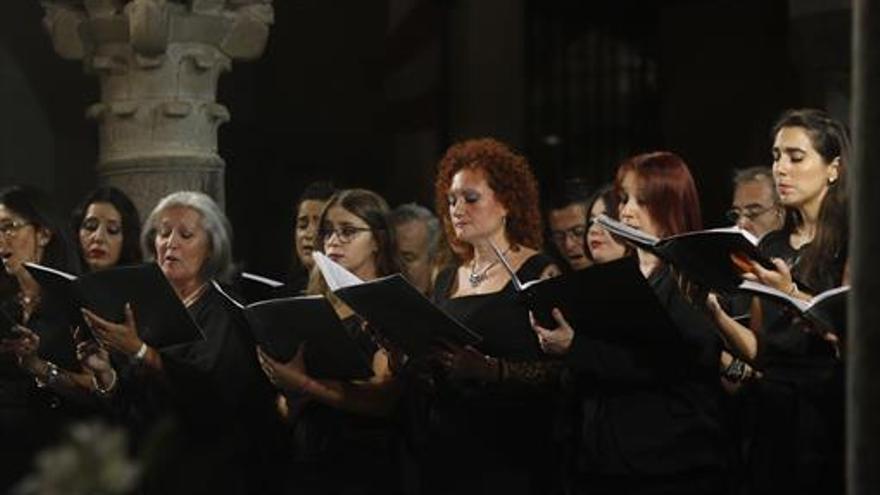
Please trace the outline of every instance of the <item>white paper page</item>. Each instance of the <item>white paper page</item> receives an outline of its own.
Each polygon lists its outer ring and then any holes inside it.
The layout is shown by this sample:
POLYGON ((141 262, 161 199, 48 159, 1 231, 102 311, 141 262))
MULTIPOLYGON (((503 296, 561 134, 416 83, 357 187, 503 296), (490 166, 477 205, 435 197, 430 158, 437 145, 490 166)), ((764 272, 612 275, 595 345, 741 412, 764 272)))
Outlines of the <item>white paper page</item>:
POLYGON ((327 284, 331 291, 336 291, 342 288, 362 284, 362 280, 352 273, 320 252, 313 252, 313 257, 327 284))

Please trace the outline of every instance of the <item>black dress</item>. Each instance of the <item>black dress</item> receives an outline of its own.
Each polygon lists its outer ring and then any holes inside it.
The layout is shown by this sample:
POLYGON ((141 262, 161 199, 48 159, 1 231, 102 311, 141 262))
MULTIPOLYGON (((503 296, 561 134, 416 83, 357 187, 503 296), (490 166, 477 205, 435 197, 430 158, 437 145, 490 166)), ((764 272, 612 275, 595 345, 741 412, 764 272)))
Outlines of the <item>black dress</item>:
MULTIPOLYGON (((100 410, 98 401, 86 393, 61 396, 49 389, 38 387, 33 377, 18 366, 13 353, 0 354, 0 440, 0 492, 4 493, 25 474, 33 469, 33 457, 38 451, 59 441, 72 422, 89 417, 100 410)), ((39 357, 52 362, 66 370, 79 370, 70 328, 72 319, 68 307, 45 293, 39 307, 24 325, 40 337, 39 357)), ((3 310, 17 321, 21 321, 21 306, 11 297, 0 304, 3 310)))
POLYGON ((261 370, 257 360, 254 340, 239 310, 210 285, 205 292, 188 310, 203 331, 206 340, 160 350, 165 370, 160 376, 136 365, 121 382, 117 400, 126 402, 132 426, 147 435, 142 441, 142 460, 145 464, 144 493, 277 493, 281 491, 282 463, 282 425, 274 403, 275 391, 261 370))
MULTIPOLYGON (((555 392, 561 366, 554 366, 541 351, 529 321, 527 306, 521 303, 511 283, 497 293, 449 298, 456 270, 445 270, 438 278, 434 293, 437 305, 484 338, 476 347, 481 352, 503 360, 509 376, 505 382, 484 384, 449 380, 439 374, 434 377, 434 386, 425 393, 423 423, 417 430, 416 448, 420 457, 422 490, 426 493, 502 493, 506 494, 553 493, 559 485, 559 477, 554 467, 559 465, 553 443, 556 426, 557 398, 555 392)), ((553 261, 539 253, 528 259, 517 272, 519 278, 526 281, 538 278, 553 261)))
MULTIPOLYGON (((844 365, 831 344, 805 330, 804 323, 774 304, 764 301, 764 321, 762 333, 758 340, 757 365, 764 377, 756 383, 757 405, 756 423, 750 461, 754 494, 805 493, 844 494, 844 418, 845 386, 844 365)), ((798 278, 800 272, 798 262, 803 250, 792 249, 787 231, 776 231, 763 238, 760 247, 766 255, 784 259, 798 278)), ((825 278, 811 281, 809 291, 820 292, 840 285, 845 265, 845 255, 840 255, 827 269, 825 278)))
POLYGON ((578 328, 568 356, 569 365, 574 372, 582 406, 580 451, 577 456, 574 492, 588 494, 701 494, 724 493, 726 454, 718 404, 722 396, 718 372, 721 344, 712 323, 703 312, 689 303, 680 291, 673 272, 667 267, 662 267, 648 279, 675 326, 674 334, 662 335, 646 327, 646 335, 612 341, 592 336, 589 328, 578 328))
MULTIPOLYGON (((298 409, 293 426, 293 468, 289 473, 287 485, 289 493, 309 495, 315 494, 342 495, 394 495, 401 492, 399 465, 400 439, 396 432, 392 419, 375 417, 349 412, 312 400, 302 403, 304 397, 291 395, 289 401, 298 409)), ((363 320, 357 316, 351 316, 342 320, 343 326, 369 362, 380 348, 363 326, 363 320)), ((311 357, 306 346, 306 368, 311 357)))

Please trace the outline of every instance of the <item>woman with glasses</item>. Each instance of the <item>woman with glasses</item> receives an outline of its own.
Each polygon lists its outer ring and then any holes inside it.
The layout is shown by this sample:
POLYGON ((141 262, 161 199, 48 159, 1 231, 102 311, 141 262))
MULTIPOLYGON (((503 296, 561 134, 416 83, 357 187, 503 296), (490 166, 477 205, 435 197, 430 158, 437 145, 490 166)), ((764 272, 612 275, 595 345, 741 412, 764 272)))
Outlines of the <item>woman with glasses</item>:
MULTIPOLYGON (((362 381, 327 380, 310 376, 305 363, 311 360, 307 342, 289 363, 277 362, 263 352, 259 353, 264 372, 277 387, 292 393, 290 407, 293 412, 296 469, 289 475, 291 492, 349 494, 396 493, 400 491, 396 440, 389 417, 400 393, 392 371, 390 352, 369 328, 367 323, 329 291, 319 270, 313 268, 308 294, 321 294, 329 299, 348 334, 372 361, 373 377, 362 381)), ((360 188, 339 191, 332 196, 321 213, 316 249, 364 281, 400 272, 394 234, 388 219, 389 209, 385 200, 373 192, 360 188)))
MULTIPOLYGON (((729 345, 764 375, 756 384, 757 407, 755 431, 749 459, 754 493, 844 493, 844 366, 840 356, 841 344, 837 329, 817 329, 770 304, 760 303, 752 314, 754 332, 740 325, 724 312, 715 298, 710 298, 710 307, 729 345)), ((785 222, 781 229, 767 234, 761 241, 760 248, 776 265, 776 270, 768 270, 753 262, 750 277, 806 301, 813 295, 846 283, 848 228, 846 173, 850 145, 848 131, 844 125, 821 110, 800 109, 785 111, 773 128, 773 177, 780 201, 785 208, 785 222)))
POLYGON ((75 274, 80 270, 74 246, 54 211, 48 196, 33 187, 17 186, 0 190, 0 257, 10 290, 0 301, 0 312, 20 325, 3 337, 0 346, 0 463, 0 491, 5 492, 31 465, 34 452, 57 439, 70 420, 92 412, 95 404, 87 399, 92 386, 91 375, 81 371, 75 355, 71 329, 72 315, 66 305, 43 290, 24 267, 25 262, 37 263, 75 274))

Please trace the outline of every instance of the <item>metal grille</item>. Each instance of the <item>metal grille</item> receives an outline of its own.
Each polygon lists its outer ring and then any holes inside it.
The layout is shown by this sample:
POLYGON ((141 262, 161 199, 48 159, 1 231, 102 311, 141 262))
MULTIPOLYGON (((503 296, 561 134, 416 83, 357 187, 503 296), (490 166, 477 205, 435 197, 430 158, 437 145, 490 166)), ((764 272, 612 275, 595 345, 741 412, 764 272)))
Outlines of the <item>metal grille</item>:
POLYGON ((658 60, 655 51, 659 43, 657 32, 658 12, 642 2, 577 2, 534 0, 528 3, 528 27, 527 48, 530 79, 528 83, 527 119, 530 155, 542 182, 552 185, 574 177, 581 177, 594 186, 607 181, 622 158, 657 145, 660 141, 658 60))

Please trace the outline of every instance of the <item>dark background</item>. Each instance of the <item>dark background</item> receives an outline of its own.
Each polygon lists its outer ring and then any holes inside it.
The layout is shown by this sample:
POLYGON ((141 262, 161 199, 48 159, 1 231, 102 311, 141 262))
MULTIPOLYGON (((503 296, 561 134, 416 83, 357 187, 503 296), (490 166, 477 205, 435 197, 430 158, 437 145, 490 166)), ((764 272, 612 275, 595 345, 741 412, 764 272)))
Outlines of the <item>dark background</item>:
MULTIPOLYGON (((643 150, 668 149, 683 155, 697 178, 707 225, 718 225, 730 196, 730 179, 733 168, 770 163, 770 126, 783 109, 796 106, 821 106, 840 118, 849 118, 850 2, 819 0, 588 1, 540 0, 275 0, 275 21, 265 55, 257 61, 237 64, 221 78, 218 101, 229 107, 233 120, 220 128, 220 153, 226 161, 226 208, 236 230, 236 256, 252 270, 279 275, 291 261, 292 205, 307 181, 327 177, 341 186, 368 187, 384 195, 392 205, 413 200, 431 206, 434 166, 445 147, 459 138, 493 135, 512 144, 530 159, 546 196, 566 178, 580 176, 596 186, 608 180, 620 159, 643 150)), ((4 1, 0 33, 0 185, 24 182, 37 184, 54 193, 61 208, 70 209, 96 182, 96 125, 84 117, 86 106, 98 100, 97 80, 78 63, 58 58, 41 26, 43 12, 37 0, 4 1)))

